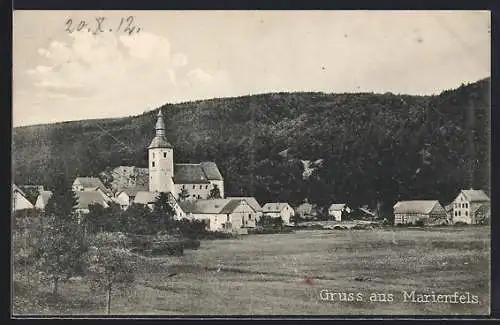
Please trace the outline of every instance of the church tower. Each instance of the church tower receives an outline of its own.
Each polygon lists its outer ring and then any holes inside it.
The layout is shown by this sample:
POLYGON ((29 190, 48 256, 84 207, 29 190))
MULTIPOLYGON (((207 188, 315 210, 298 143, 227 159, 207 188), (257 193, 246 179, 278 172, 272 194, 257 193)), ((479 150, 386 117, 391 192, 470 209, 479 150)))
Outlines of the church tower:
POLYGON ((155 136, 148 147, 149 179, 149 192, 170 192, 175 195, 174 191, 175 191, 173 180, 174 173, 173 152, 173 146, 166 140, 166 128, 163 119, 161 110, 160 108, 155 128, 155 136))

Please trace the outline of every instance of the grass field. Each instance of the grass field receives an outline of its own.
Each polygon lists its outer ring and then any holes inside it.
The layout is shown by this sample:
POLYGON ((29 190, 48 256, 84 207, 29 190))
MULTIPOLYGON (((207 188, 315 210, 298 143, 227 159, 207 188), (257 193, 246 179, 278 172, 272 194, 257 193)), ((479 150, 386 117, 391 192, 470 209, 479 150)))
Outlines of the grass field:
MULTIPOLYGON (((200 250, 188 251, 181 257, 165 257, 150 259, 138 273, 136 283, 125 292, 112 298, 111 314, 158 315, 477 315, 489 313, 490 271, 490 228, 482 227, 448 227, 424 229, 331 230, 301 231, 287 234, 251 235, 232 240, 203 241, 200 250), (424 303, 403 302, 402 290, 441 294, 468 293, 479 296, 478 304, 424 303), (361 293, 364 301, 322 301, 319 294, 324 288, 332 292, 361 293), (393 293, 393 302, 369 302, 370 293, 393 293), (166 275, 172 273, 178 273, 171 278, 166 275), (307 276, 312 281, 304 281, 307 276)), ((84 282, 75 281, 61 285, 61 298, 51 300, 47 288, 37 285, 35 280, 29 286, 19 273, 14 275, 14 314, 105 314, 105 296, 91 293, 84 282)))

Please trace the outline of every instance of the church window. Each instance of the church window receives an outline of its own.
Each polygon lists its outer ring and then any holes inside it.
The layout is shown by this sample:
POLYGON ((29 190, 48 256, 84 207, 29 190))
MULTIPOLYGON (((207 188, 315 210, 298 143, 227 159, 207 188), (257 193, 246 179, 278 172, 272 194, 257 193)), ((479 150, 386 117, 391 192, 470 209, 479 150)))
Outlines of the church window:
POLYGON ((165 151, 164 153, 164 158, 168 157, 167 156, 167 153, 165 151))
POLYGON ((249 220, 251 220, 251 214, 248 215, 249 220))
POLYGON ((155 162, 153 160, 152 164, 152 167, 155 167, 155 162))

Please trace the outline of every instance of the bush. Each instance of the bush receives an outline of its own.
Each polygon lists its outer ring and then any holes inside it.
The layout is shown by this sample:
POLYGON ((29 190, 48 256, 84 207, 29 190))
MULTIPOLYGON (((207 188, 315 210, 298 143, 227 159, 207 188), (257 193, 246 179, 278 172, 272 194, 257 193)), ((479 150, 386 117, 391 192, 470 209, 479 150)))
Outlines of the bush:
POLYGON ((414 222, 414 225, 420 227, 421 227, 425 226, 425 222, 422 220, 416 220, 418 221, 414 222))
POLYGON ((164 255, 175 256, 182 256, 184 247, 183 243, 179 241, 166 241, 162 242, 155 242, 152 244, 151 251, 150 251, 152 256, 164 255))
POLYGON ((183 243, 183 248, 186 249, 196 250, 199 248, 200 248, 201 243, 200 240, 196 239, 185 239, 181 242, 183 243))

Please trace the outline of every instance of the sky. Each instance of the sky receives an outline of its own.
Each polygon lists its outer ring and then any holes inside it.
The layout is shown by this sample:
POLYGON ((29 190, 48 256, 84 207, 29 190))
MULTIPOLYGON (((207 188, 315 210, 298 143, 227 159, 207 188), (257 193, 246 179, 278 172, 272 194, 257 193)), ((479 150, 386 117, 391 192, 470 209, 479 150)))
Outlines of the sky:
POLYGON ((490 76, 490 13, 486 11, 13 11, 13 126, 96 118, 104 118, 137 115, 165 104, 219 97, 229 97, 270 92, 315 91, 330 93, 358 92, 397 93, 424 95, 435 94, 490 76))

